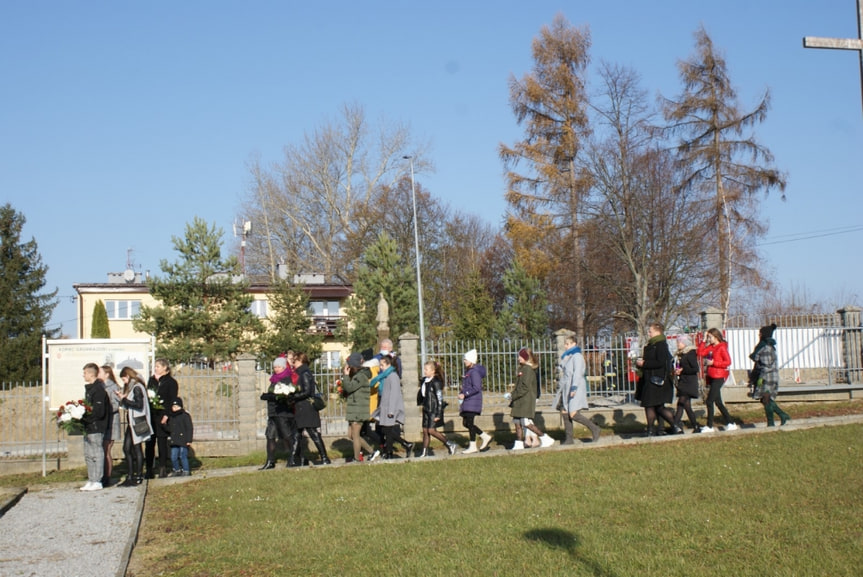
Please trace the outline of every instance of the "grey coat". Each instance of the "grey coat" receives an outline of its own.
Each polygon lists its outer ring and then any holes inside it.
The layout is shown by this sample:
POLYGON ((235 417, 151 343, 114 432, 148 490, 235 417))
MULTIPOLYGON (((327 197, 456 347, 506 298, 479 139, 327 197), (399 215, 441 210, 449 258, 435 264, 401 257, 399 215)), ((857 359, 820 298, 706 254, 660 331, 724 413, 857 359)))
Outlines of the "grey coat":
POLYGON ((588 407, 586 372, 586 364, 583 354, 579 351, 562 357, 559 366, 561 373, 558 390, 551 406, 571 414, 588 407))
POLYGON ((396 371, 394 369, 381 383, 383 388, 378 409, 378 419, 381 426, 393 426, 397 424, 404 424, 405 420, 405 409, 400 380, 396 371))

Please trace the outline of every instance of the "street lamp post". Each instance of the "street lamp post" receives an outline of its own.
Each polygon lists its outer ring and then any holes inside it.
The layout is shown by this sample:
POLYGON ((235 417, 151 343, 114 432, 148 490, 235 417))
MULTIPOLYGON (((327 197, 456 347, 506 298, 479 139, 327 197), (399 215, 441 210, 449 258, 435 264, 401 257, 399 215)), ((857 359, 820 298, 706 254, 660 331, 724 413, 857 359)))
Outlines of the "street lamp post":
POLYGON ((427 360, 427 354, 424 327, 424 318, 423 297, 421 275, 421 258, 419 246, 417 213, 415 183, 414 174, 413 157, 407 155, 402 158, 409 160, 410 164, 413 215, 414 227, 417 289, 419 313, 419 323, 420 341, 421 359, 420 374, 422 374, 422 368, 425 364, 427 360))

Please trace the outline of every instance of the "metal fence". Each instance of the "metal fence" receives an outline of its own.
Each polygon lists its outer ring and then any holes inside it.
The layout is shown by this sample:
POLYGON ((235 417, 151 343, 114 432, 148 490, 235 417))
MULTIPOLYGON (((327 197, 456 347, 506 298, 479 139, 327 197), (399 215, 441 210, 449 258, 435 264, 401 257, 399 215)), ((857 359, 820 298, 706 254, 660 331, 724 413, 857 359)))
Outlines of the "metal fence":
POLYGON ((239 438, 239 377, 237 367, 229 362, 214 367, 204 364, 183 364, 172 368, 172 374, 178 383, 179 396, 183 398, 185 410, 191 415, 194 425, 194 438, 199 441, 212 440, 235 440, 239 438))
POLYGON ((59 451, 66 452, 65 435, 58 435, 56 424, 47 413, 43 405, 43 389, 41 383, 0 383, 0 459, 30 459, 41 456, 46 449, 50 453, 59 451))

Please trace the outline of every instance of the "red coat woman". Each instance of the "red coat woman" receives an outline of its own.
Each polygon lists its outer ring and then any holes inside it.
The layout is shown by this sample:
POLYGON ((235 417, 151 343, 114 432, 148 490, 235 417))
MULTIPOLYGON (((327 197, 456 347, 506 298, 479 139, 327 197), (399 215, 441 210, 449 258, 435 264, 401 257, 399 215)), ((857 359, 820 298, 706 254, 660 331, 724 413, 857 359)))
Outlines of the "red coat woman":
POLYGON ((707 426, 701 429, 702 433, 714 432, 714 405, 719 408, 726 423, 725 431, 732 431, 738 428, 730 416, 722 400, 721 393, 721 388, 728 377, 731 360, 727 344, 721 332, 715 328, 711 328, 707 332, 704 342, 700 343, 697 350, 697 354, 705 368, 708 393, 705 403, 707 408, 707 426))

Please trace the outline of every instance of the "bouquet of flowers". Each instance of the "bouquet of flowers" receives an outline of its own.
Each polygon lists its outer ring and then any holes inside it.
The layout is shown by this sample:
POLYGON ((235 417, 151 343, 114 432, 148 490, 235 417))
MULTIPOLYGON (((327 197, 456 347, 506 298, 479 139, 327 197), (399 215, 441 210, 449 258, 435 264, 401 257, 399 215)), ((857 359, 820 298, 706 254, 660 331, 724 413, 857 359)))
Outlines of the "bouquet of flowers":
POLYGON ((92 412, 91 407, 86 404, 84 400, 78 400, 76 401, 69 401, 60 407, 55 417, 58 427, 63 428, 67 434, 71 435, 84 433, 86 415, 92 412))
POLYGON ((287 384, 280 382, 274 385, 273 392, 276 396, 277 402, 281 402, 283 403, 287 402, 288 395, 289 395, 297 391, 296 387, 292 384, 287 384))
POLYGON ((164 409, 163 400, 158 396, 156 391, 152 389, 148 389, 148 396, 149 402, 151 409, 160 410, 164 409))
POLYGON ((343 399, 347 397, 347 395, 344 390, 343 387, 342 381, 343 380, 339 379, 335 381, 335 387, 338 395, 340 399, 343 399))

